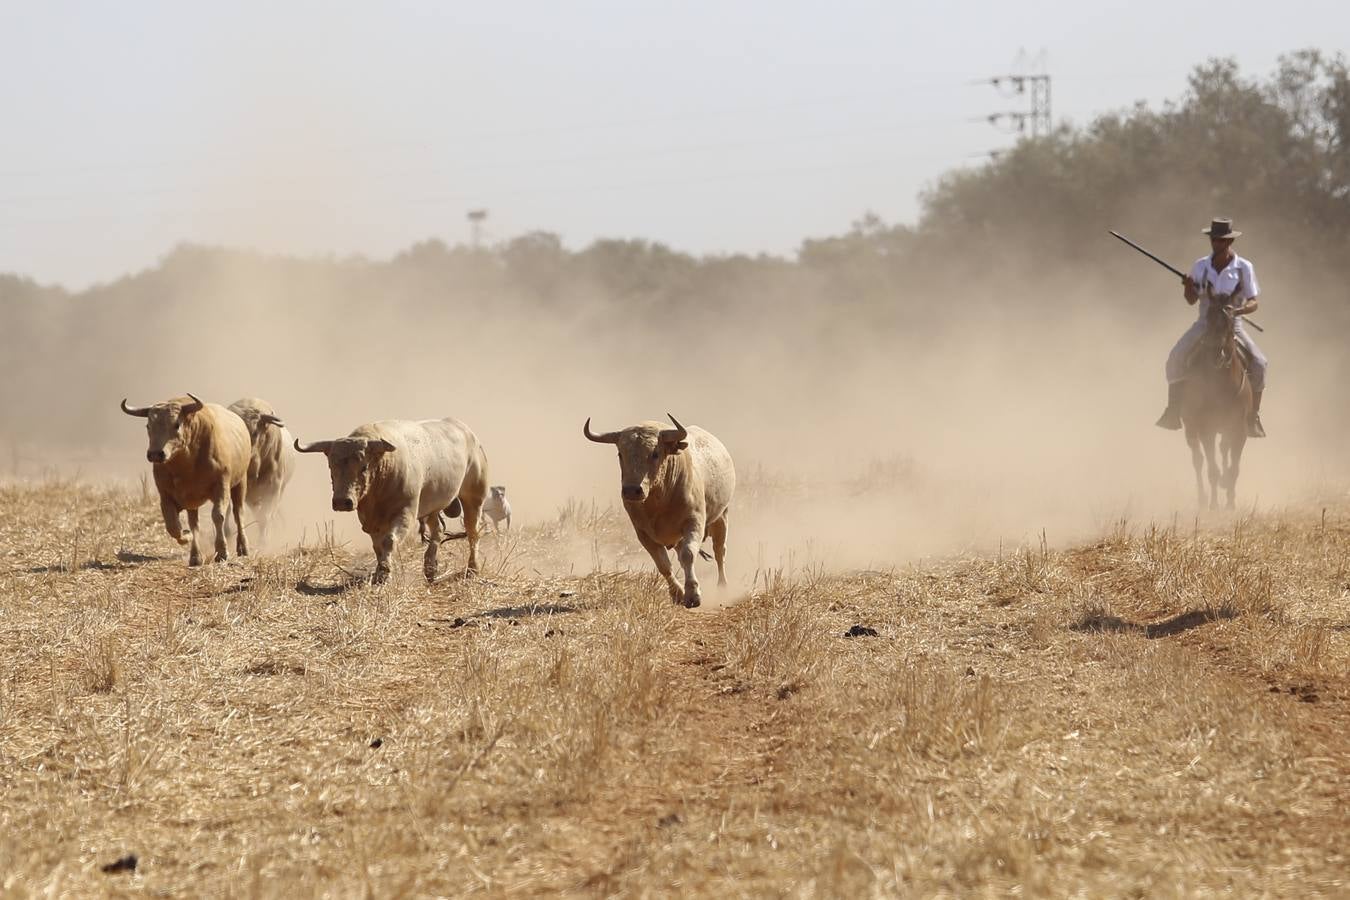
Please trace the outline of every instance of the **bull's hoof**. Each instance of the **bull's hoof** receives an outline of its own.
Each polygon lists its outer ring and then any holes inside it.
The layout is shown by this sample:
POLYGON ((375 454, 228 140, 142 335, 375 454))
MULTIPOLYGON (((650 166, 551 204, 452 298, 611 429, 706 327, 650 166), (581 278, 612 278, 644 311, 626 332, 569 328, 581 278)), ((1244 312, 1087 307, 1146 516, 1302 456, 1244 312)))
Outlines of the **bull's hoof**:
POLYGON ((434 567, 424 567, 424 577, 428 583, 433 583, 436 579, 437 569, 434 567))
POLYGON ((203 564, 200 556, 190 556, 188 560, 188 567, 199 567, 203 564))
POLYGON ((213 560, 216 563, 224 563, 228 561, 228 553, 219 552, 214 555, 213 560))
POLYGON ((681 604, 686 608, 698 608, 701 604, 701 597, 696 593, 684 598, 681 604))
POLYGON ((371 583, 374 585, 381 585, 386 583, 389 578, 389 570, 385 569, 376 569, 371 577, 371 583))

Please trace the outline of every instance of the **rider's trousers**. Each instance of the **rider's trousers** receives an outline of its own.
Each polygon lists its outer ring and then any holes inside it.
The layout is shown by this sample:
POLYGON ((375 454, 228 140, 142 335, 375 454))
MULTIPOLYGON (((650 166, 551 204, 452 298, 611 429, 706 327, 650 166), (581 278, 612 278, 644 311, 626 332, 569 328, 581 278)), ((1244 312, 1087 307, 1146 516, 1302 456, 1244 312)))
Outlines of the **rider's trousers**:
MULTIPOLYGON (((1168 356, 1165 368, 1166 377, 1169 384, 1183 380, 1186 376, 1186 365, 1190 352, 1200 340, 1206 329, 1205 320, 1197 320, 1179 339, 1168 356)), ((1260 349, 1246 332, 1240 320, 1236 326, 1235 338, 1247 349, 1251 362, 1248 375, 1254 391, 1264 391, 1268 365, 1268 361, 1260 349)))

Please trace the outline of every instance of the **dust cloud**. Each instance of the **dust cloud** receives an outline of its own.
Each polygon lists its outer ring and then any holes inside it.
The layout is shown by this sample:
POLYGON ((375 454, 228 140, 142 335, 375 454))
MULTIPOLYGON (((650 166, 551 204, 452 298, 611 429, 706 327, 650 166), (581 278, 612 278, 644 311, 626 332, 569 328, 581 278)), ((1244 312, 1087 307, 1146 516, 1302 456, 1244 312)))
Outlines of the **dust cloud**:
MULTIPOLYGON (((54 472, 134 482, 146 474, 141 423, 119 413, 120 398, 143 405, 188 391, 224 405, 244 395, 266 398, 302 442, 336 437, 369 420, 455 416, 472 426, 488 450, 491 483, 507 484, 518 526, 554 520, 569 501, 618 508, 618 470, 612 451, 585 441, 580 426, 589 415, 602 430, 672 414, 722 437, 736 459, 741 483, 730 526, 730 569, 740 580, 773 567, 888 568, 931 555, 1073 541, 1120 523, 1189 523, 1197 516, 1189 455, 1181 436, 1152 427, 1166 397, 1161 363, 1193 314, 1170 279, 1138 263, 1124 303, 1116 273, 1066 266, 1026 288, 1005 277, 996 290, 953 282, 913 294, 860 290, 762 271, 741 288, 726 275, 710 303, 654 301, 642 293, 624 295, 603 279, 543 271, 544 286, 524 290, 501 274, 502 255, 432 243, 388 262, 280 259, 223 250, 180 248, 153 270, 54 304, 33 342, 22 385, 0 397, 0 437, 9 443, 11 478, 54 472)), ((1316 307, 1323 282, 1308 278, 1295 290, 1273 291, 1261 317, 1271 329, 1258 338, 1272 361, 1265 441, 1249 441, 1238 489, 1243 509, 1284 504, 1345 475, 1346 416, 1337 385, 1337 343, 1291 313, 1316 307)), ((367 553, 354 516, 331 513, 324 457, 305 455, 282 508, 286 541, 309 539, 330 530, 367 553)), ((1251 248, 1264 284, 1298 270, 1300 263, 1251 248)), ((579 541, 571 563, 580 570, 622 562, 579 541)), ((1119 248, 1103 244, 1103 258, 1120 267, 1119 248)))

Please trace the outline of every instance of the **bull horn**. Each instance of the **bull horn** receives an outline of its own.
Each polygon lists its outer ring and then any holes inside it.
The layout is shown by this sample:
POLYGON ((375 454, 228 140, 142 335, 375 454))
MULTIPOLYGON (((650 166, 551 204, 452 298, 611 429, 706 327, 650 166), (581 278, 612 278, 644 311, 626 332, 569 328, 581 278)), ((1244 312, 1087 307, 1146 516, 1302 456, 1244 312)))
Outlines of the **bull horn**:
POLYGON ((183 414, 190 414, 198 412, 203 408, 204 404, 199 398, 189 392, 187 396, 191 398, 193 404, 183 406, 181 410, 183 414))
POLYGON ((126 398, 124 398, 120 405, 123 412, 130 416, 149 418, 150 407, 128 407, 126 398))
POLYGON ((588 416, 584 426, 583 432, 587 439, 593 442, 602 443, 617 444, 618 440, 618 432, 610 432, 597 435, 592 432, 590 426, 591 420, 588 416))
POLYGON ((285 424, 284 421, 272 414, 264 413, 259 418, 259 425, 274 425, 280 428, 284 428, 285 424))
POLYGON ((677 430, 677 434, 670 439, 678 442, 685 440, 688 436, 688 430, 672 415, 667 413, 668 418, 675 426, 677 430))
POLYGON ((304 453, 322 452, 327 453, 331 446, 333 441, 319 441, 306 445, 302 445, 298 439, 294 439, 294 447, 297 452, 304 453))

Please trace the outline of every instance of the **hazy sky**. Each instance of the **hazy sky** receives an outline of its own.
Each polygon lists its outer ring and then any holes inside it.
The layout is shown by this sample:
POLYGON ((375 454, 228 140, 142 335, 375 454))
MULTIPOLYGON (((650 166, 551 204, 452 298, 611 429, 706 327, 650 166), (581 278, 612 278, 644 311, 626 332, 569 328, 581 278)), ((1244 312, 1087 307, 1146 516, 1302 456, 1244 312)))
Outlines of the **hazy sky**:
POLYGON ((495 241, 536 229, 555 231, 574 249, 598 237, 645 237, 692 252, 792 252, 804 237, 839 233, 868 208, 895 222, 914 219, 918 193, 942 173, 1014 140, 979 117, 1026 105, 978 82, 1044 52, 1056 119, 1084 123, 1100 112, 1180 95, 1191 67, 1211 56, 1234 55, 1249 74, 1266 75, 1280 53, 1309 46, 1333 50, 1350 46, 1350 4, 1338 2, 1025 2, 1021 3, 777 2, 298 2, 0 2, 0 269, 78 288, 151 265, 178 241, 209 242, 291 253, 386 256, 422 239, 466 240, 468 208, 488 208, 487 237, 495 241))

